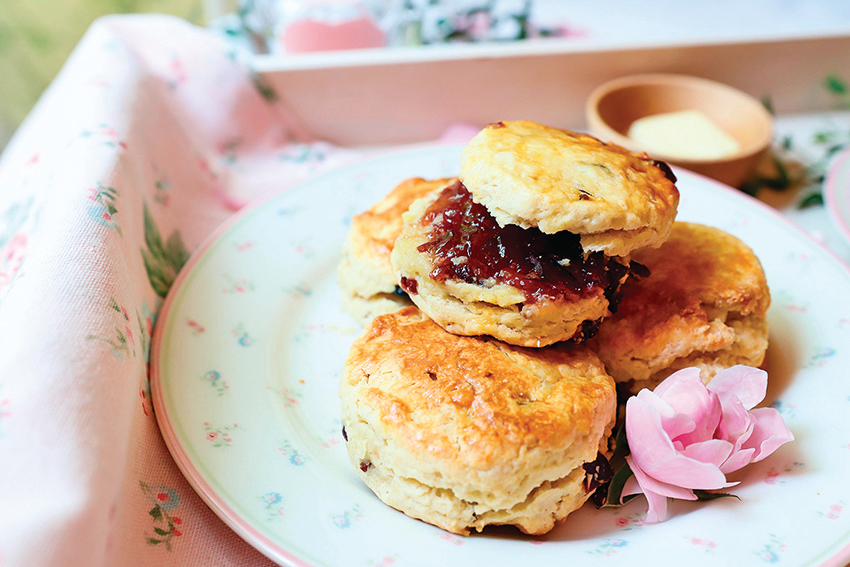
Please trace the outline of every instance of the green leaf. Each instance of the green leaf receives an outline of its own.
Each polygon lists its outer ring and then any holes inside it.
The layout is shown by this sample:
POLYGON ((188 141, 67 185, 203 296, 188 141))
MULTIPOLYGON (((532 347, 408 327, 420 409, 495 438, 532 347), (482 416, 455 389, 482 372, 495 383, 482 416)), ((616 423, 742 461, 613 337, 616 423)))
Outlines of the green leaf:
POLYGON ((772 156, 775 171, 775 175, 771 177, 760 175, 746 181, 740 188, 741 191, 751 196, 755 196, 761 188, 766 187, 775 190, 784 190, 788 189, 794 185, 794 180, 790 174, 788 168, 782 160, 777 156, 772 156))
POLYGON ((734 498, 740 500, 738 496, 730 493, 714 492, 710 492, 705 490, 695 489, 693 491, 696 496, 698 501, 708 501, 720 498, 724 498, 729 497, 734 498))
POLYGON ((157 505, 149 511, 149 515, 155 519, 156 520, 160 519, 162 516, 162 511, 160 507, 160 506, 157 505))
POLYGON ((824 83, 827 90, 832 93, 838 95, 842 95, 846 94, 848 89, 846 84, 839 76, 835 75, 828 75, 826 78, 824 83))
POLYGON ((156 526, 154 529, 155 533, 161 536, 169 536, 170 534, 171 533, 167 531, 160 528, 156 528, 156 526))
POLYGON ((162 541, 151 537, 147 537, 149 538, 146 538, 146 542, 150 545, 156 545, 162 543, 162 541))
POLYGON ((144 234, 146 246, 153 258, 158 258, 162 256, 162 250, 163 248, 160 234, 155 222, 146 203, 145 202, 143 211, 144 219, 144 234))
POLYGON ((615 438, 615 453, 619 455, 625 456, 630 452, 626 430, 624 422, 619 425, 615 438))
POLYGON ((798 209, 804 209, 809 208, 815 206, 819 206, 824 204, 823 196, 821 192, 817 192, 809 195, 801 201, 798 205, 798 209))
POLYGON ((164 298, 175 279, 177 274, 189 258, 190 254, 187 250, 178 231, 173 232, 165 243, 148 208, 145 203, 144 212, 145 243, 147 250, 141 248, 141 252, 150 283, 156 294, 164 298))
POLYGON ((818 144, 822 144, 827 143, 834 137, 832 132, 819 132, 814 135, 813 139, 813 143, 818 144))
POLYGON ((166 295, 173 279, 169 280, 163 273, 155 259, 146 251, 142 250, 142 254, 149 281, 153 289, 158 296, 164 298, 166 295))
MULTIPOLYGON (((625 483, 633 474, 627 462, 624 459, 622 465, 616 471, 609 485, 606 500, 604 506, 617 506, 621 505, 622 493, 625 483)), ((632 497, 626 497, 627 502, 632 497)))
POLYGON ((847 145, 843 143, 839 143, 831 146, 826 150, 826 157, 829 157, 837 153, 847 147, 847 145))
POLYGON ((784 162, 778 156, 773 156, 773 162, 777 173, 776 177, 765 179, 767 186, 771 188, 780 190, 789 188, 792 184, 792 179, 784 162))
POLYGON ((165 259, 173 269, 175 274, 179 272, 190 256, 182 240, 180 233, 176 231, 171 234, 166 243, 165 253, 166 253, 165 259))
POLYGON ((278 100, 278 96, 275 90, 257 73, 251 73, 251 79, 253 84, 263 98, 267 101, 273 103, 278 100))

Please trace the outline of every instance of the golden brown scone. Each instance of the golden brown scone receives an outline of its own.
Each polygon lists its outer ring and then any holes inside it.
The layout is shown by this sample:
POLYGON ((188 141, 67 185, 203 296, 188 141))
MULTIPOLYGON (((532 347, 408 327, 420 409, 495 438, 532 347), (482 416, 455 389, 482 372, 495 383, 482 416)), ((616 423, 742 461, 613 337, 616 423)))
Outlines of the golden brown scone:
POLYGON ((588 135, 550 127, 527 121, 510 121, 491 124, 481 130, 463 150, 460 165, 460 179, 478 202, 484 204, 500 225, 514 224, 524 227, 536 227, 546 234, 567 231, 580 235, 583 248, 588 251, 604 251, 607 255, 625 256, 635 249, 648 246, 656 247, 666 240, 677 211, 679 193, 675 186, 675 178, 667 165, 612 144, 606 144, 588 135))
POLYGON ((405 293, 398 288, 395 275, 390 262, 390 255, 395 240, 402 228, 402 215, 415 200, 434 190, 449 185, 454 179, 427 180, 420 178, 411 178, 400 183, 393 190, 366 212, 354 216, 343 248, 344 256, 338 270, 338 278, 343 297, 343 304, 349 313, 364 324, 377 315, 394 311, 411 304, 405 293))
POLYGON ((633 393, 644 387, 651 389, 676 370, 692 366, 700 367, 706 383, 720 370, 738 364, 757 366, 763 362, 768 343, 768 330, 765 315, 770 302, 770 294, 761 264, 751 249, 737 238, 719 229, 699 224, 676 222, 669 238, 660 248, 634 251, 632 259, 646 266, 651 273, 646 279, 626 285, 617 314, 603 321, 592 345, 616 381, 629 383, 633 393))
POLYGON ((590 497, 584 483, 593 480, 584 467, 606 453, 616 405, 614 384, 593 352, 582 346, 529 349, 513 347, 488 338, 455 336, 445 331, 413 307, 375 318, 351 347, 340 383, 342 419, 349 458, 358 475, 384 502, 408 515, 464 536, 472 529, 480 531, 487 525, 515 525, 526 534, 544 534, 590 497))
POLYGON ((545 235, 533 228, 525 230, 515 226, 499 227, 483 206, 474 203, 460 182, 417 200, 404 215, 405 225, 397 239, 391 257, 399 283, 417 306, 449 332, 464 335, 489 335, 516 346, 540 347, 567 340, 580 340, 594 333, 598 321, 609 313, 609 303, 629 274, 628 260, 610 258, 600 252, 585 254, 575 236, 568 233, 545 235))

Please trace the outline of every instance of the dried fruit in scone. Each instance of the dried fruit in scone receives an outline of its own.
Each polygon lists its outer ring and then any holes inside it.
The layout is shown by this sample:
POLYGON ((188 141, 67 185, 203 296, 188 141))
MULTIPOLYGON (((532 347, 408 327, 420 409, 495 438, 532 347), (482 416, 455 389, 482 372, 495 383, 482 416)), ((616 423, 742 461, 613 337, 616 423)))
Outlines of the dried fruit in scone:
POLYGON ((474 201, 460 181, 415 202, 404 216, 405 225, 397 239, 391 257, 399 283, 415 304, 449 332, 465 335, 489 335, 514 345, 539 347, 570 339, 577 340, 592 336, 600 319, 607 315, 619 289, 630 273, 629 259, 612 258, 601 252, 586 253, 581 247, 578 236, 568 232, 545 234, 535 228, 524 229, 514 225, 500 227, 486 209, 474 201))
POLYGON ((487 208, 500 225, 513 224, 524 227, 536 227, 545 233, 570 232, 580 236, 582 247, 588 251, 604 251, 607 255, 625 256, 637 248, 660 245, 666 238, 675 219, 679 197, 674 176, 667 165, 587 135, 541 125, 530 121, 513 121, 492 123, 480 131, 462 151, 460 178, 476 200, 487 208))
POLYGON ((387 504, 409 515, 461 535, 491 525, 514 525, 527 534, 544 534, 585 502, 602 479, 610 431, 615 417, 616 399, 614 383, 594 353, 582 345, 561 345, 544 349, 514 347, 489 338, 457 336, 446 332, 413 307, 375 318, 351 347, 340 383, 342 420, 349 459, 360 478, 387 504))
POLYGON ((427 180, 420 178, 410 178, 400 183, 380 201, 368 210, 358 215, 354 216, 343 248, 344 257, 338 269, 338 278, 346 310, 362 323, 366 323, 376 315, 395 311, 411 304, 406 293, 399 288, 390 261, 390 255, 395 240, 402 228, 402 215, 414 201, 432 191, 449 185, 455 179, 443 179, 427 180))
POLYGON ((768 344, 766 313, 770 303, 770 295, 764 272, 758 258, 748 246, 736 237, 716 228, 694 223, 676 222, 668 240, 659 248, 636 251, 631 257, 649 268, 650 276, 627 285, 617 313, 604 320, 592 345, 616 381, 628 383, 634 393, 643 387, 652 388, 677 369, 698 366, 706 383, 720 370, 739 364, 757 366, 763 362, 768 344))

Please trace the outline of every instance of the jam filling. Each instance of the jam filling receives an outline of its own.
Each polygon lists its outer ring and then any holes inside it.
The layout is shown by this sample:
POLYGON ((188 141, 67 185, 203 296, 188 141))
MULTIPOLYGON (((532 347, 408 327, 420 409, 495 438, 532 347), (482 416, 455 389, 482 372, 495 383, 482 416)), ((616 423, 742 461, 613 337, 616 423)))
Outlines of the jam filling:
POLYGON ((611 304, 610 311, 616 310, 616 294, 625 275, 630 272, 630 268, 600 252, 583 253, 579 236, 565 231, 547 235, 536 228, 524 229, 515 225, 500 227, 483 205, 473 202, 471 195, 461 182, 457 182, 442 191, 440 195, 420 219, 423 226, 429 227, 428 241, 418 247, 418 251, 432 255, 433 268, 429 274, 436 282, 451 279, 487 286, 499 283, 510 285, 521 290, 527 304, 532 304, 543 298, 578 298, 601 288, 611 304))

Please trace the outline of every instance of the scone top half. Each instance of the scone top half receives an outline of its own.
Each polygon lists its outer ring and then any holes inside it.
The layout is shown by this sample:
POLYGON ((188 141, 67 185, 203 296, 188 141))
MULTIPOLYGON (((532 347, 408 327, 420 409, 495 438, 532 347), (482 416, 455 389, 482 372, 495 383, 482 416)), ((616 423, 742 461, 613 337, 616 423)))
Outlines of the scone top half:
POLYGON ((543 233, 552 234, 564 231, 579 235, 584 251, 601 251, 610 256, 626 256, 633 250, 644 247, 657 247, 666 240, 675 218, 679 197, 675 177, 667 165, 612 144, 606 144, 591 136, 546 126, 529 121, 511 121, 490 124, 480 131, 461 152, 460 179, 476 202, 483 204, 500 225, 514 224, 524 228, 536 227, 543 233))

